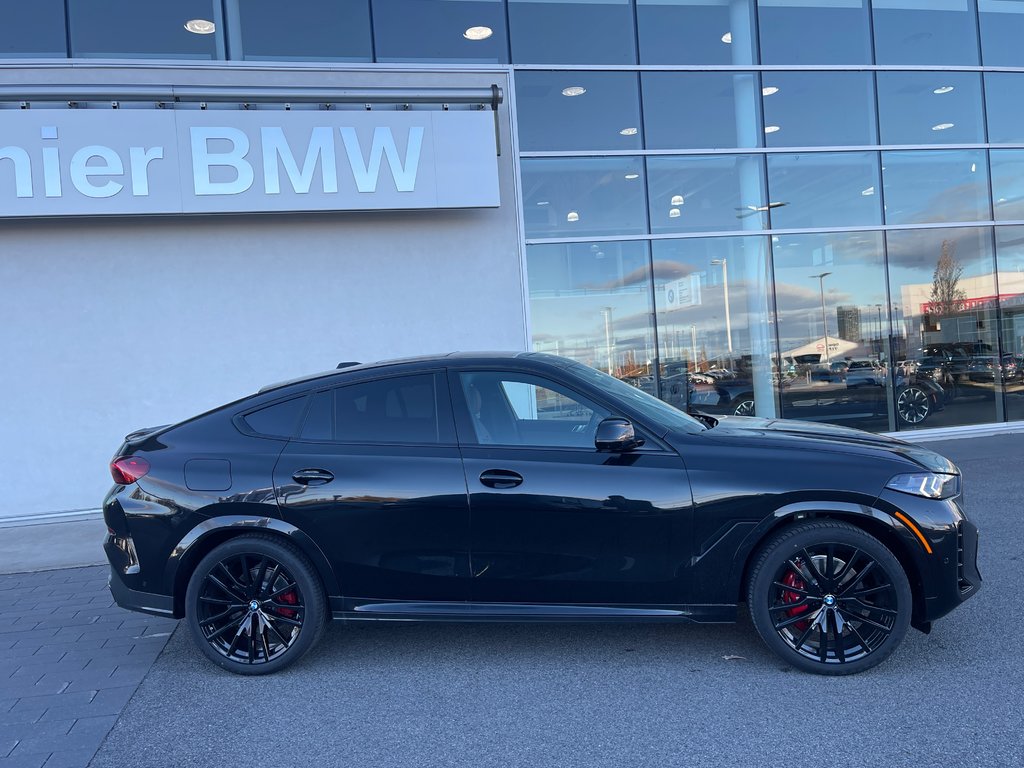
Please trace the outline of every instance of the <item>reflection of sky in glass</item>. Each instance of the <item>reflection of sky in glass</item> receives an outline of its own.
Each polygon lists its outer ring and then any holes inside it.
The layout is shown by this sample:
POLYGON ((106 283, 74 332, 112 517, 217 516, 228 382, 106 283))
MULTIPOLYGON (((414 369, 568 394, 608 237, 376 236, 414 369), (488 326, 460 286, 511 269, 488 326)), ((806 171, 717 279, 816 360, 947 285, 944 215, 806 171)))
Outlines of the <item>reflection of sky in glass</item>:
POLYGON ((992 166, 992 180, 995 220, 1024 220, 1024 150, 992 150, 990 154, 992 166))
POLYGON ((973 0, 872 0, 875 41, 876 64, 977 65, 979 61, 977 46, 977 33, 973 0))
POLYGON ((769 213, 773 228, 816 228, 832 226, 858 226, 881 224, 881 218, 877 152, 855 152, 851 153, 815 153, 768 156, 768 181, 771 201, 785 204, 771 209, 769 213))
POLYGON ((520 71, 515 75, 518 128, 521 149, 525 151, 592 150, 633 150, 642 148, 642 137, 637 79, 636 73, 614 72, 562 72, 520 71), (572 87, 584 87, 585 93, 575 96, 565 96, 562 90, 572 87))
POLYGON ((882 166, 885 200, 885 217, 888 224, 900 224, 989 220, 990 214, 985 151, 976 150, 924 150, 924 151, 882 152, 882 166))
POLYGON ((556 0, 508 0, 508 12, 513 62, 519 64, 636 64, 636 52, 633 13, 631 0, 600 0, 596 2, 560 2, 556 0), (586 21, 585 28, 581 28, 583 17, 586 21))
POLYGON ((812 0, 808 2, 794 2, 790 0, 759 0, 758 16, 762 63, 811 65, 834 64, 871 64, 871 57, 867 4, 866 0, 812 0))
POLYGON ((277 0, 247 0, 236 4, 239 16, 235 23, 239 33, 242 50, 237 50, 237 40, 232 48, 231 56, 252 60, 317 60, 367 62, 372 61, 373 49, 371 37, 369 3, 361 2, 340 4, 332 0, 310 0, 290 5, 289 12, 293 23, 281 24, 281 3, 277 0))
POLYGON ((654 356, 653 334, 650 325, 650 276, 647 244, 642 242, 603 242, 528 246, 527 254, 533 349, 571 357, 587 364, 606 369, 611 348, 614 369, 622 369, 634 363, 642 365, 654 356))
POLYGON ((4 3, 4 19, 0 29, 0 55, 7 57, 29 56, 63 58, 67 55, 66 44, 63 0, 37 0, 31 3, 4 3))
POLYGON ((876 143, 874 97, 871 73, 862 72, 765 72, 762 77, 764 118, 766 126, 776 126, 778 130, 765 135, 769 147, 839 146, 846 145, 870 145, 876 143))
MULTIPOLYGON (((184 21, 192 19, 211 20, 215 18, 213 0, 179 0, 173 3, 141 3, 136 0, 107 0, 99 13, 93 0, 70 0, 68 5, 72 55, 76 57, 117 57, 139 55, 150 57, 162 55, 172 58, 213 59, 218 56, 218 42, 224 34, 219 28, 214 34, 194 34, 184 28, 184 21)), ((10 23, 5 16, 4 24, 10 23)))
POLYGON ((525 225, 527 237, 579 236, 611 234, 642 234, 647 230, 642 159, 633 157, 599 158, 526 158, 521 161, 525 225))
POLYGON ((752 0, 637 0, 637 18, 641 64, 664 64, 741 65, 755 63, 755 49, 753 42, 752 0))
POLYGON ((985 139, 981 93, 980 75, 976 73, 930 72, 878 72, 879 117, 882 144, 893 145, 905 144, 982 143, 985 139))

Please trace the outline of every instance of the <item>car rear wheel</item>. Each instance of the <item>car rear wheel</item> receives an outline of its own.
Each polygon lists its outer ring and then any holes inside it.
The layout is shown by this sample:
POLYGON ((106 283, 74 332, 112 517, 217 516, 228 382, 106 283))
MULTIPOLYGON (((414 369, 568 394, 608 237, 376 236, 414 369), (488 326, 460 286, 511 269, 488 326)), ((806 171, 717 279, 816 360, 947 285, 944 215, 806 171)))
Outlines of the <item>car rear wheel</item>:
POLYGON ((924 421, 929 415, 931 411, 931 402, 927 393, 919 387, 911 386, 901 391, 897 397, 896 410, 899 417, 902 422, 915 425, 924 421))
POLYGON ((885 660, 900 643, 909 626, 913 599, 905 571, 892 553, 876 539, 856 527, 839 521, 821 520, 798 525, 782 533, 763 548, 752 571, 748 586, 748 604, 756 629, 769 648, 789 664, 800 670, 825 675, 846 675, 868 670, 885 660))
POLYGON ((221 544, 203 558, 191 576, 186 595, 186 618, 194 643, 211 661, 234 673, 250 675, 267 674, 278 671, 293 663, 316 644, 326 622, 326 601, 319 578, 301 552, 289 544, 266 535, 244 535, 221 544))

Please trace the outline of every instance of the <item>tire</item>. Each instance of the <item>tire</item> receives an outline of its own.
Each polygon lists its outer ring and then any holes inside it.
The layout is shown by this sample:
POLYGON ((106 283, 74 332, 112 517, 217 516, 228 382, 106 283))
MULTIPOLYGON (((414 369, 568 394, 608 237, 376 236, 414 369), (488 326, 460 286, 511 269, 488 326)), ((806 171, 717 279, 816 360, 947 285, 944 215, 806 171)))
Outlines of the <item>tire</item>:
POLYGON ((911 386, 898 393, 896 400, 896 413, 902 423, 913 425, 918 425, 924 422, 932 411, 930 396, 922 389, 916 386, 911 386))
POLYGON ((214 663, 230 672, 246 675, 272 674, 294 663, 317 643, 326 623, 326 601, 321 581, 313 568, 299 550, 289 543, 263 533, 236 537, 216 547, 202 559, 191 576, 186 593, 186 619, 193 641, 202 653, 214 663))
POLYGON ((801 523, 782 532, 759 552, 748 583, 748 605, 754 625, 767 646, 788 664, 802 671, 826 675, 848 675, 868 670, 885 660, 901 642, 909 626, 912 610, 912 595, 907 577, 898 560, 882 543, 860 529, 841 521, 823 520, 801 523))

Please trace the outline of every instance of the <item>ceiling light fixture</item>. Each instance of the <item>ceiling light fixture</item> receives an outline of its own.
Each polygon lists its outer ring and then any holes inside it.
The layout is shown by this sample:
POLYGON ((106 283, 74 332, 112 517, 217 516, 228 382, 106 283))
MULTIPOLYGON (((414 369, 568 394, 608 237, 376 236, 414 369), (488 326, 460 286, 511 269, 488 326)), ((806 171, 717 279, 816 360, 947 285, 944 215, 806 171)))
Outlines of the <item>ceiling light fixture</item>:
POLYGON ((875 194, 875 188, 876 187, 872 186, 862 190, 861 195, 864 196, 870 196, 875 194))
POLYGON ((638 131, 637 127, 627 127, 619 131, 620 135, 627 136, 632 136, 637 135, 638 131))
POLYGON ((976 164, 974 163, 972 163, 970 169, 972 173, 976 172, 976 164))
POLYGON ((775 133, 781 130, 780 126, 770 125, 765 127, 764 132, 767 134, 775 133))
POLYGON ((571 86, 563 89, 561 92, 563 96, 572 97, 578 96, 582 95, 586 93, 586 88, 579 86, 571 86))
POLYGON ((954 123, 941 123, 933 126, 931 130, 935 131, 939 131, 948 129, 954 127, 954 123))
POLYGON ((550 201, 544 200, 536 202, 537 207, 538 206, 545 206, 550 204, 550 201))
POLYGON ((469 40, 476 41, 484 40, 492 36, 493 31, 490 27, 484 26, 474 26, 465 30, 463 37, 469 40))
POLYGON ((216 29, 214 22, 202 19, 193 19, 188 21, 184 24, 184 28, 191 33, 205 35, 214 33, 216 29))
POLYGON ((954 86, 945 85, 947 86, 942 86, 935 89, 933 91, 934 94, 940 94, 938 95, 949 93, 954 90, 954 86))
POLYGON ((678 194, 671 197, 670 204, 674 206, 679 206, 684 205, 684 197, 678 194))
POLYGON ((629 174, 625 174, 624 178, 627 180, 634 180, 640 177, 638 173, 627 173, 629 174))
POLYGON ((579 220, 579 216, 578 212, 574 211, 570 211, 567 215, 566 220, 569 222, 575 222, 579 220))
POLYGON ((762 96, 768 96, 776 94, 779 90, 779 88, 774 86, 767 86, 762 89, 762 96))
POLYGON ((679 208, 671 208, 669 211, 669 218, 678 218, 681 214, 679 208))
POLYGON ((722 43, 731 44, 732 42, 732 36, 731 32, 726 32, 721 38, 722 43))

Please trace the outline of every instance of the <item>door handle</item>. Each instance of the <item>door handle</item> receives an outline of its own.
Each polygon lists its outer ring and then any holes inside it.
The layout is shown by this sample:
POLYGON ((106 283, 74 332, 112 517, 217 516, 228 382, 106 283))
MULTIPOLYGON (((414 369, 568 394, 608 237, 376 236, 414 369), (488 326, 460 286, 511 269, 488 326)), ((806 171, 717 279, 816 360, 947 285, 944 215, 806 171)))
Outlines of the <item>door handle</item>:
POLYGON ((521 475, 513 471, 497 469, 485 470, 480 476, 480 482, 485 486, 497 489, 504 489, 516 487, 522 483, 524 479, 521 475))
POLYGON ((309 468, 296 471, 292 476, 293 480, 298 483, 304 485, 322 485, 334 480, 334 474, 326 470, 313 468, 309 468))

